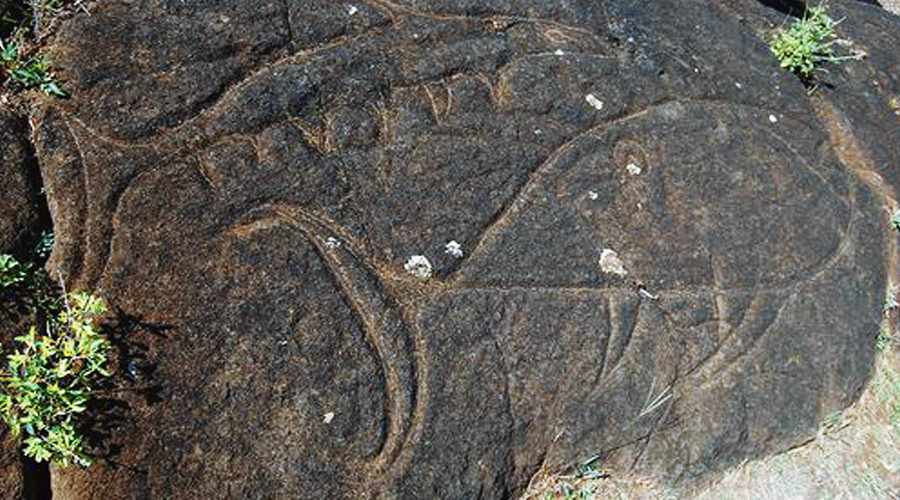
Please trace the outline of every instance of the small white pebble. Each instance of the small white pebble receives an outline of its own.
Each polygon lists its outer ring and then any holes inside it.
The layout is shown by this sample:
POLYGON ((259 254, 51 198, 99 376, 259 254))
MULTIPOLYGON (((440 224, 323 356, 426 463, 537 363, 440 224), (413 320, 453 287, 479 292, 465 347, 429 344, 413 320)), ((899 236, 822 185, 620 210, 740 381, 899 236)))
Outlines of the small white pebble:
POLYGON ((602 249, 599 264, 602 272, 610 274, 615 274, 619 276, 625 276, 627 273, 622 262, 618 257, 616 252, 610 249, 602 249))
POLYGON ((407 271, 420 279, 425 280, 431 277, 432 267, 430 263, 426 257, 421 255, 412 255, 407 261, 404 266, 407 271))
POLYGON ((742 87, 741 83, 735 82, 735 86, 739 89, 743 88, 742 87))
POLYGON ((774 114, 770 114, 768 118, 771 123, 775 123, 779 120, 777 118, 774 114))
POLYGON ((463 257, 463 253, 462 248, 460 244, 454 240, 447 243, 445 247, 445 253, 446 253, 454 257, 459 258, 463 257))
POLYGON ((355 6, 350 6, 348 9, 349 16, 350 15, 354 15, 357 11, 358 13, 358 8, 355 6))
POLYGON ((565 54, 561 49, 558 49, 553 53, 558 56, 563 56, 565 54))
POLYGON ((333 237, 328 237, 326 241, 326 246, 333 249, 336 248, 340 247, 341 245, 340 241, 333 237))
POLYGON ((595 200, 599 198, 599 194, 596 192, 592 191, 588 191, 588 196, 591 200, 595 200))
POLYGON ((325 424, 329 424, 333 419, 335 415, 333 412, 329 412, 325 414, 324 415, 323 421, 325 424))
POLYGON ((542 133, 540 129, 535 129, 534 132, 536 135, 540 135, 542 133))
POLYGON ((592 94, 587 94, 584 99, 593 107, 598 110, 602 110, 604 103, 597 98, 592 94))
POLYGON ((641 173, 642 171, 641 167, 633 163, 629 163, 626 167, 627 172, 632 175, 637 175, 641 173))

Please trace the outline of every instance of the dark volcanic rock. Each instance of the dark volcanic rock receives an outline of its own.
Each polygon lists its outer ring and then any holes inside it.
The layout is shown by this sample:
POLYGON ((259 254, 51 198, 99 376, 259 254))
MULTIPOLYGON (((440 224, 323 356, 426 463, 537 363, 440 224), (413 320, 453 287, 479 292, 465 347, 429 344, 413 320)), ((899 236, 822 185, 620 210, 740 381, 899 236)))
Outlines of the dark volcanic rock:
MULTIPOLYGON (((890 69, 867 68, 865 60, 845 62, 827 90, 810 98, 800 81, 780 69, 764 39, 785 15, 761 5, 735 6, 683 1, 638 2, 457 1, 256 3, 237 1, 102 3, 64 25, 51 50, 75 96, 39 111, 36 140, 58 238, 50 264, 72 285, 99 288, 123 314, 142 320, 128 341, 142 348, 142 367, 126 377, 136 389, 121 396, 131 411, 109 439, 122 449, 87 471, 55 471, 54 499, 127 498, 507 498, 520 492, 543 463, 556 470, 596 457, 612 468, 633 468, 671 480, 685 479, 804 441, 824 415, 850 404, 868 379, 893 240, 883 224, 896 188, 897 123, 877 125, 879 136, 860 140, 869 121, 892 119, 877 100, 899 89, 890 69), (418 255, 432 264, 432 279, 422 281, 405 268, 418 255), (869 88, 872 71, 881 76, 877 89, 869 88), (158 387, 158 398, 137 389, 158 387)), ((875 40, 852 39, 888 59, 900 20, 872 7, 834 2, 835 8, 884 26, 875 40)), ((848 20, 846 37, 863 37, 848 20)))
POLYGON ((21 254, 23 248, 40 228, 40 211, 36 189, 32 182, 37 173, 29 162, 27 121, 0 108, 0 178, 2 182, 0 186, 0 253, 10 253, 21 254))

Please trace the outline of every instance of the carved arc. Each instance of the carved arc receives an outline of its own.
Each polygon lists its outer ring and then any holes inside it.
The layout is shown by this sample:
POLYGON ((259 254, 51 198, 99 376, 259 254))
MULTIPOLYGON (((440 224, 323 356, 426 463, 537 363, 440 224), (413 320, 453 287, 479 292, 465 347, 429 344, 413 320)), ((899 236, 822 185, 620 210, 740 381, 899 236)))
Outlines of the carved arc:
POLYGON ((311 213, 306 209, 288 202, 278 202, 264 205, 252 211, 230 230, 239 236, 246 236, 256 231, 276 227, 286 227, 296 230, 309 240, 332 273, 346 299, 362 324, 365 334, 380 358, 387 382, 388 418, 387 436, 379 453, 369 462, 362 465, 365 483, 383 482, 403 470, 403 457, 409 458, 410 450, 403 451, 418 441, 424 427, 422 422, 427 402, 427 374, 421 365, 424 361, 397 304, 386 294, 371 267, 365 263, 350 241, 335 224, 311 213))

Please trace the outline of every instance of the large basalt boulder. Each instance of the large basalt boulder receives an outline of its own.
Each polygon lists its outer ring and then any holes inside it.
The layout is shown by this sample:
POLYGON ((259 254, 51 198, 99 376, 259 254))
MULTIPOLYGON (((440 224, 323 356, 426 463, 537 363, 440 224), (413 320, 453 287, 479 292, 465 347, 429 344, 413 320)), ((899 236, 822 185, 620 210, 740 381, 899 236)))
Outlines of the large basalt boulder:
POLYGON ((896 50, 900 19, 873 6, 833 0, 839 34, 870 57, 828 68, 827 83, 813 96, 772 57, 765 40, 786 15, 756 2, 597 1, 213 2, 100 2, 62 27, 49 51, 74 96, 36 111, 36 142, 57 234, 51 266, 69 285, 96 288, 136 326, 125 340, 141 355, 123 367, 135 390, 120 392, 128 414, 110 429, 111 454, 86 471, 54 471, 54 499, 314 498, 499 499, 517 495, 542 465, 557 471, 587 460, 679 481, 808 440, 822 416, 851 404, 867 381, 895 240, 884 223, 896 197, 900 128, 887 103, 900 91, 896 50), (414 255, 426 258, 432 267, 429 280, 406 270, 414 255), (153 398, 137 387, 158 387, 153 398))

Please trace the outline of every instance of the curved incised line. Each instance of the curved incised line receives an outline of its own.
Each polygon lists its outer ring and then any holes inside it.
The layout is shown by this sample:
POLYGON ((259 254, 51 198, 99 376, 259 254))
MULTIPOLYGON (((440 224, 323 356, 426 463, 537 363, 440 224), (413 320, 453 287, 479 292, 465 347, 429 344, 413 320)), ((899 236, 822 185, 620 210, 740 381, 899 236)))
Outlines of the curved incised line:
MULTIPOLYGON (((601 140, 604 132, 613 126, 634 121, 657 111, 664 106, 675 104, 687 106, 710 107, 717 104, 721 104, 769 113, 784 113, 780 110, 758 105, 747 105, 726 100, 693 98, 689 99, 663 99, 624 116, 613 118, 578 133, 557 148, 535 169, 530 173, 528 179, 511 201, 479 235, 466 259, 471 260, 472 256, 488 253, 512 221, 525 212, 539 195, 539 190, 547 188, 547 179, 567 153, 576 149, 582 140, 601 140)), ((851 203, 846 223, 840 229, 839 245, 834 253, 806 268, 807 273, 799 273, 772 285, 753 288, 757 292, 778 292, 787 291, 803 283, 819 277, 836 266, 850 251, 852 229, 861 215, 855 204, 851 203)), ((808 170, 822 179, 824 187, 836 197, 841 198, 828 181, 796 148, 776 135, 771 136, 790 149, 808 170)), ((472 288, 482 288, 477 285, 473 287, 467 285, 468 280, 474 281, 472 274, 478 271, 469 271, 463 265, 449 280, 461 287, 472 288)), ((860 174, 857 167, 853 172, 865 184, 879 194, 885 192, 880 179, 877 184, 870 180, 873 176, 860 174)), ((692 286, 692 291, 707 290, 716 293, 728 293, 732 291, 716 286, 701 286, 692 286)), ((898 204, 892 197, 884 201, 893 207, 898 204)), ((608 287, 613 290, 628 290, 630 286, 608 287)), ((679 290, 667 289, 665 293, 679 293, 679 290)), ((783 115, 792 120, 804 123, 788 115, 783 115)), ((563 289, 572 287, 555 287, 563 289)), ((841 144, 838 140, 832 141, 841 144)))
POLYGON ((335 277, 345 297, 360 320, 367 337, 374 347, 381 361, 386 376, 388 391, 388 430, 384 445, 374 460, 364 466, 367 483, 382 482, 391 469, 402 469, 402 463, 397 464, 404 447, 417 442, 424 427, 419 421, 424 414, 427 392, 425 373, 417 364, 423 363, 421 348, 410 335, 400 310, 381 288, 375 275, 358 255, 350 241, 333 224, 301 207, 286 201, 266 205, 254 210, 230 230, 239 235, 248 235, 258 230, 276 227, 287 227, 297 230, 310 240, 335 277), (414 348, 419 355, 418 361, 411 353, 414 348))

